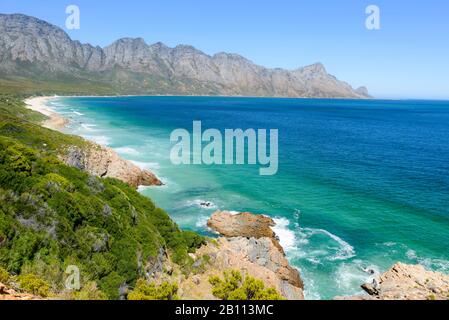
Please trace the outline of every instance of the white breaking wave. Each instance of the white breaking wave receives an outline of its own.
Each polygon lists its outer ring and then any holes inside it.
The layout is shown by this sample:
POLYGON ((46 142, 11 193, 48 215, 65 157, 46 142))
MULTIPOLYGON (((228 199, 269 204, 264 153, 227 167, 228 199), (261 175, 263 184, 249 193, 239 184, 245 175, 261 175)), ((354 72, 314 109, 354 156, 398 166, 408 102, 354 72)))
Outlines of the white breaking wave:
POLYGON ((449 272, 449 260, 430 258, 420 257, 416 252, 416 251, 409 249, 406 253, 407 258, 411 260, 415 263, 419 264, 423 266, 427 269, 441 272, 445 273, 449 272))
POLYGON ((136 149, 129 147, 121 147, 117 148, 114 148, 115 151, 120 154, 130 155, 134 155, 135 156, 141 154, 136 149))
POLYGON ((275 226, 273 227, 272 228, 275 233, 279 239, 279 241, 281 245, 284 249, 287 252, 296 248, 296 238, 295 233, 291 230, 289 228, 290 222, 288 219, 284 218, 274 218, 273 221, 275 222, 275 226))
POLYGON ((144 162, 131 160, 131 162, 140 168, 140 169, 145 170, 156 170, 160 168, 160 167, 159 163, 151 162, 144 162))
POLYGON ((311 238, 311 236, 320 234, 324 235, 328 237, 334 241, 339 245, 339 248, 335 254, 327 258, 331 261, 342 260, 346 260, 351 258, 355 256, 356 255, 354 247, 339 237, 333 234, 326 230, 322 229, 318 229, 304 228, 304 230, 308 231, 311 238))
POLYGON ((335 280, 338 287, 340 289, 348 295, 352 295, 362 293, 362 291, 359 286, 364 283, 371 283, 380 275, 379 267, 375 265, 365 265, 362 260, 355 260, 350 263, 342 263, 337 269, 335 273, 335 280), (372 272, 373 273, 367 273, 366 269, 372 272))
POLYGON ((83 124, 85 123, 81 124, 81 126, 84 130, 89 131, 96 131, 93 128, 97 126, 94 124, 83 124))
POLYGON ((84 116, 84 114, 77 111, 72 111, 75 115, 82 116, 84 116))
POLYGON ((207 221, 209 220, 209 216, 200 216, 195 224, 197 228, 208 228, 207 225, 207 221))
POLYGON ((111 140, 109 137, 105 136, 87 135, 82 135, 82 137, 88 140, 92 141, 101 145, 106 146, 110 145, 111 141, 111 140))
POLYGON ((217 208, 216 204, 210 201, 208 201, 200 199, 194 199, 196 200, 192 200, 186 201, 187 206, 196 206, 205 209, 217 209, 217 208))

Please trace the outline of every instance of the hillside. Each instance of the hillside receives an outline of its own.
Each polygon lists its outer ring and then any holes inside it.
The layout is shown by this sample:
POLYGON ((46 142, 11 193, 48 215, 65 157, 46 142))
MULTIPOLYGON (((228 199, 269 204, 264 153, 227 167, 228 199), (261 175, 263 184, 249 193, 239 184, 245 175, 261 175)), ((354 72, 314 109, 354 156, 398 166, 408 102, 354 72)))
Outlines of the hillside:
POLYGON ((63 292, 64 273, 68 265, 74 265, 80 269, 82 283, 90 283, 109 298, 116 299, 120 297, 120 288, 134 285, 139 278, 148 277, 161 269, 168 257, 182 269, 188 267, 193 261, 188 255, 203 243, 204 239, 195 233, 181 231, 163 210, 157 208, 151 200, 140 195, 135 189, 120 181, 112 178, 102 179, 64 164, 57 157, 66 146, 77 146, 82 148, 85 141, 75 136, 69 136, 37 126, 33 121, 42 120, 42 116, 26 109, 20 98, 13 96, 0 96, 0 266, 12 274, 21 275, 31 274, 48 283, 50 292, 63 292))
POLYGON ((294 70, 270 69, 260 66, 237 54, 219 53, 211 56, 191 46, 181 45, 171 48, 160 42, 149 46, 142 38, 122 38, 104 48, 74 41, 60 28, 38 19, 20 14, 8 15, 0 13, 0 86, 8 91, 35 93, 39 92, 99 94, 140 94, 258 96, 290 97, 341 98, 369 98, 367 89, 363 87, 356 90, 346 83, 329 74, 323 65, 319 63, 294 70))

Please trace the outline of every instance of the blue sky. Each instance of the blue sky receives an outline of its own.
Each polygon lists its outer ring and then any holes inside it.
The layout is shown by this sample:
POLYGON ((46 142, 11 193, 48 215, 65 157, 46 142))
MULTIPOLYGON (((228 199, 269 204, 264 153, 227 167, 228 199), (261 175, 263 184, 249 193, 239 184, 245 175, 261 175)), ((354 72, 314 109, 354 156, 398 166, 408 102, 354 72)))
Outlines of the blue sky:
POLYGON ((222 51, 238 53, 261 65, 291 69, 321 61, 332 74, 356 87, 366 85, 372 94, 380 98, 420 98, 449 99, 449 0, 412 1, 398 0, 264 0, 129 0, 123 1, 93 0, 1 0, 0 13, 22 13, 32 15, 64 28, 66 18, 65 9, 67 5, 77 4, 81 11, 81 30, 67 31, 72 38, 104 47, 120 37, 143 37, 149 44, 160 41, 172 46, 179 44, 190 44, 209 54, 222 51), (381 30, 371 31, 365 28, 365 8, 373 3, 381 9, 381 30))

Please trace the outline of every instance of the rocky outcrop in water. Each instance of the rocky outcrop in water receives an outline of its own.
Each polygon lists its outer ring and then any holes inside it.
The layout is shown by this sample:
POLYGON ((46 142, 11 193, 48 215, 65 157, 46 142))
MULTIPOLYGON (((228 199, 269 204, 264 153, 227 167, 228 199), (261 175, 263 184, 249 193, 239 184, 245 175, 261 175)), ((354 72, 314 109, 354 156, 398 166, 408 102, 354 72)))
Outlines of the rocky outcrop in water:
POLYGON ((86 148, 71 147, 65 155, 61 156, 62 160, 68 165, 87 172, 93 175, 104 178, 108 177, 118 179, 136 188, 140 186, 161 186, 162 182, 152 173, 146 170, 142 170, 131 162, 123 159, 115 152, 112 149, 92 143, 88 143, 86 148))
POLYGON ((210 219, 208 225, 215 231, 222 233, 224 237, 217 238, 217 243, 210 243, 202 247, 195 253, 195 257, 208 256, 210 260, 205 273, 191 277, 181 283, 183 298, 188 299, 212 299, 210 285, 207 278, 214 275, 220 275, 227 270, 238 270, 253 277, 260 279, 265 283, 266 287, 275 287, 281 295, 290 300, 304 300, 303 284, 298 270, 290 266, 280 245, 275 245, 275 236, 269 227, 274 226, 274 222, 268 217, 247 213, 232 215, 228 212, 217 212, 210 219))
POLYGON ((350 297, 337 298, 337 299, 354 300, 449 300, 449 276, 441 273, 426 270, 423 266, 417 265, 407 265, 402 263, 398 263, 371 283, 364 284, 362 287, 368 294, 350 297))
POLYGON ((237 237, 256 238, 254 239, 267 238, 271 239, 274 245, 282 252, 284 251, 278 240, 277 236, 272 229, 275 225, 274 221, 269 217, 262 215, 257 215, 246 212, 237 214, 233 214, 227 211, 216 211, 207 222, 208 227, 228 238, 237 237))
POLYGON ((348 84, 329 74, 321 63, 294 70, 270 69, 260 66, 237 54, 221 53, 210 56, 188 45, 181 45, 171 48, 161 43, 149 45, 141 38, 123 38, 104 48, 74 41, 61 29, 44 21, 21 14, 0 14, 0 74, 5 77, 25 76, 41 80, 66 81, 73 83, 89 83, 112 93, 131 94, 175 94, 198 95, 225 95, 297 97, 344 98, 365 98, 370 97, 366 89, 355 90, 348 84))

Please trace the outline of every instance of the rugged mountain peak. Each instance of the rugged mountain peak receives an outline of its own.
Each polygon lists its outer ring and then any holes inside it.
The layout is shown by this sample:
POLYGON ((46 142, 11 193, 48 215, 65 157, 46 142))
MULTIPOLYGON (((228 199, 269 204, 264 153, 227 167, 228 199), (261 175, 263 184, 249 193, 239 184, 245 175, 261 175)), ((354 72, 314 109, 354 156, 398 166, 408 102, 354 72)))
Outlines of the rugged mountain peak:
POLYGON ((179 54, 195 54, 197 55, 208 56, 203 52, 190 45, 180 44, 182 45, 178 45, 172 50, 175 52, 179 54))
POLYGON ((96 83, 114 93, 129 94, 190 94, 266 96, 288 97, 367 98, 367 91, 362 88, 355 90, 347 84, 328 74, 322 64, 318 63, 293 71, 264 68, 239 55, 221 52, 211 56, 189 45, 181 45, 171 48, 161 43, 149 45, 141 38, 121 38, 103 49, 71 40, 69 36, 60 28, 39 19, 20 14, 9 15, 1 14, 0 19, 0 72, 4 76, 12 77, 23 76, 30 78, 56 80, 63 78, 70 83, 96 83))
POLYGON ((359 93, 361 95, 368 97, 370 96, 368 89, 364 86, 362 86, 358 88, 357 87, 356 92, 359 93))
POLYGON ((116 40, 113 44, 127 45, 142 46, 147 46, 147 45, 144 39, 139 37, 137 38, 126 37, 124 38, 123 38, 116 40))
POLYGON ((169 47, 163 43, 161 42, 157 42, 153 44, 149 47, 160 49, 169 49, 169 47))
POLYGON ((310 74, 327 75, 327 73, 326 69, 322 63, 319 62, 314 64, 300 68, 296 71, 306 74, 310 74))

